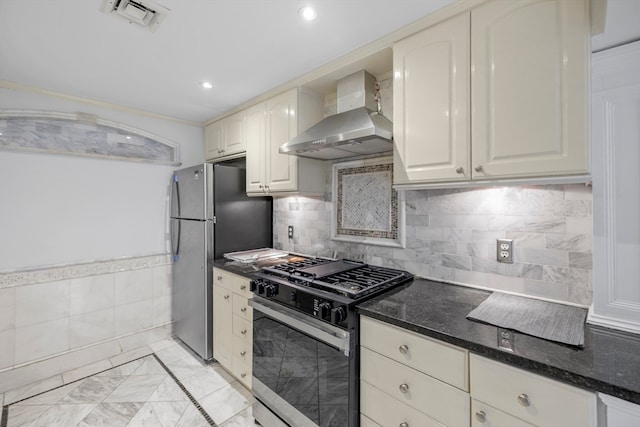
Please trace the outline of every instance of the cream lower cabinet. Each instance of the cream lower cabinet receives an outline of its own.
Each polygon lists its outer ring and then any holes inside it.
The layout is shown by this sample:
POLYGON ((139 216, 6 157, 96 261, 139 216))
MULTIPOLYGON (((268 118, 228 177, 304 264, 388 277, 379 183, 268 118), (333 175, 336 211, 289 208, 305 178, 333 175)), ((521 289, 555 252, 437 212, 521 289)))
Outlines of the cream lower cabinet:
POLYGON ((394 184, 434 183, 467 180, 513 179, 585 174, 590 172, 590 153, 588 123, 588 93, 590 24, 588 0, 492 0, 394 44, 394 184))
POLYGON ((468 351, 436 341, 370 318, 361 317, 361 326, 360 385, 361 391, 360 409, 363 418, 372 425, 413 427, 432 426, 469 427, 470 400, 468 392, 468 351))
POLYGON ((587 391, 507 365, 472 354, 470 358, 470 393, 474 401, 473 426, 510 427, 531 426, 594 427, 598 426, 597 405, 596 393, 587 391))
POLYGON ((293 89, 271 99, 247 109, 247 171, 246 186, 248 195, 320 195, 325 193, 325 164, 321 161, 279 153, 279 147, 297 135, 299 131, 305 130, 322 119, 322 99, 316 95, 299 89, 293 89))
POLYGON ((251 388, 252 361, 252 325, 253 317, 252 308, 247 304, 252 295, 249 289, 249 279, 223 270, 214 268, 214 280, 213 291, 214 297, 213 312, 214 322, 213 328, 214 334, 214 358, 228 371, 249 389, 251 388))
POLYGON ((234 156, 245 152, 246 148, 246 111, 243 110, 205 127, 205 160, 214 160, 220 158, 234 156))

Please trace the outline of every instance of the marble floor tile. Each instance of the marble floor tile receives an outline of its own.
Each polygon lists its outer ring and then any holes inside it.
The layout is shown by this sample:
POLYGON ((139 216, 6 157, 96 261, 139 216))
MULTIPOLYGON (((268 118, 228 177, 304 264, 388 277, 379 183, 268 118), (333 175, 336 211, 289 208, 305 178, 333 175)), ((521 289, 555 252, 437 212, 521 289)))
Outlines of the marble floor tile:
POLYGON ((131 376, 125 379, 123 383, 118 386, 103 402, 146 402, 147 400, 164 380, 167 376, 167 374, 163 375, 157 375, 131 376))
POLYGON ((111 369, 113 366, 109 360, 101 360, 101 361, 88 365, 66 372, 62 374, 64 384, 68 384, 79 379, 107 370, 111 369))
POLYGON ((220 427, 255 427, 251 406, 254 400, 250 392, 241 385, 217 363, 205 365, 174 341, 164 340, 147 347, 157 349, 166 362, 159 363, 160 355, 143 355, 139 352, 124 353, 114 359, 122 364, 106 370, 100 368, 112 366, 114 358, 104 360, 34 384, 0 394, 0 406, 4 403, 8 409, 7 427, 127 427, 148 426, 171 427, 203 427, 216 425, 220 427), (63 384, 63 375, 67 375, 67 384, 63 384), (79 378, 83 372, 87 377, 79 378))
POLYGON ((102 377, 89 377, 63 397, 60 401, 60 403, 100 403, 116 389, 125 379, 125 377, 117 377, 106 376, 102 377))
POLYGON ((53 406, 54 405, 35 405, 23 406, 13 405, 9 407, 8 414, 8 420, 7 427, 19 427, 27 425, 36 420, 40 415, 53 406))
POLYGON ((203 399, 199 401, 204 410, 209 414, 216 424, 220 425, 249 407, 253 402, 253 398, 250 392, 237 382, 234 382, 227 385, 203 399))
POLYGON ((40 382, 23 386, 13 390, 8 391, 5 393, 4 404, 7 405, 43 392, 63 385, 61 374, 55 376, 44 380, 40 382))
MULTIPOLYGON (((185 410, 180 419, 177 423, 175 427, 208 427, 211 425, 209 423, 197 409, 193 405, 189 405, 185 410)), ((246 426, 249 427, 256 427, 254 426, 246 426)))
POLYGON ((182 402, 146 402, 129 423, 128 426, 134 427, 143 426, 154 426, 171 427, 175 426, 182 416, 187 406, 192 404, 189 402, 184 401, 182 402))
POLYGON ((123 402, 121 403, 102 403, 96 406, 93 411, 88 414, 78 425, 78 427, 101 427, 126 426, 137 413, 143 405, 145 403, 139 402, 123 402))
POLYGON ((149 346, 142 346, 144 347, 137 348, 133 350, 122 353, 109 359, 113 366, 117 366, 140 358, 152 354, 153 352, 149 346))
POLYGON ((28 424, 24 424, 25 427, 54 427, 75 426, 88 414, 95 408, 96 404, 61 404, 57 405, 53 405, 45 411, 36 419, 28 424))
POLYGON ((37 405, 51 405, 55 404, 59 402, 69 393, 74 389, 83 383, 86 380, 81 380, 74 383, 65 385, 54 389, 45 393, 40 394, 28 399, 20 401, 14 404, 14 406, 37 405))

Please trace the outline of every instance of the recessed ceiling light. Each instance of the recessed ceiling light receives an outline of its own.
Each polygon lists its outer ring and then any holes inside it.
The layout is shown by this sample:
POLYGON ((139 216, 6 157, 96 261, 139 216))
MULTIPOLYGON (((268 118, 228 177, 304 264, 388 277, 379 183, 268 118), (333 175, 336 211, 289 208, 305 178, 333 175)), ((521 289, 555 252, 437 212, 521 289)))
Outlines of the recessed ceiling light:
POLYGON ((313 7, 309 6, 304 6, 298 10, 298 13, 304 20, 309 21, 313 20, 317 17, 317 13, 313 7))
POLYGON ((131 136, 126 136, 126 139, 129 140, 131 139, 131 136))
POLYGON ((202 87, 206 89, 211 89, 213 87, 212 83, 206 81, 202 83, 202 87))

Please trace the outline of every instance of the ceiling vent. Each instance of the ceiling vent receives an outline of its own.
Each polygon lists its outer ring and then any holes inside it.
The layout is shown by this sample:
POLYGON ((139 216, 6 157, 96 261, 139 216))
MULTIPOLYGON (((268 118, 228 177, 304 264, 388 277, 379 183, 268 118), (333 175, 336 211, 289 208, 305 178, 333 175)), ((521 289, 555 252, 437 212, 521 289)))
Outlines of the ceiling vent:
POLYGON ((101 10, 106 13, 111 13, 122 18, 127 20, 130 24, 134 24, 147 29, 152 32, 155 32, 158 26, 164 19, 170 10, 158 4, 151 0, 103 0, 101 10))

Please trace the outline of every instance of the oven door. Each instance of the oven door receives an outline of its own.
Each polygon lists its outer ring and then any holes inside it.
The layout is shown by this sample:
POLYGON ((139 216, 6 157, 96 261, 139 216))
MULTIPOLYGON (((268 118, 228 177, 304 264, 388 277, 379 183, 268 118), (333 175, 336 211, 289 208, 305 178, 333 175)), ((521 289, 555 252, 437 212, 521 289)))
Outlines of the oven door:
POLYGON ((355 370, 355 355, 352 348, 351 334, 343 330, 309 316, 263 298, 255 296, 250 302, 253 307, 253 393, 258 400, 291 426, 300 427, 353 426, 357 419, 357 402, 355 370))

